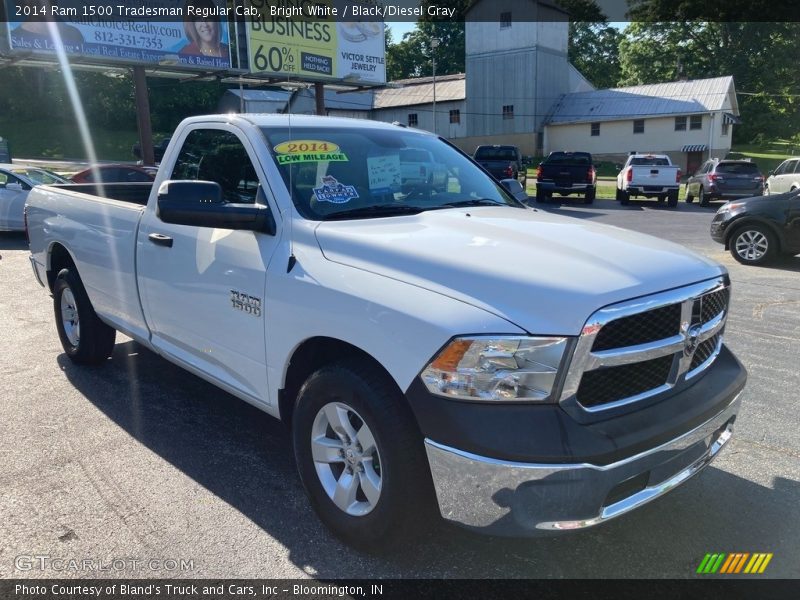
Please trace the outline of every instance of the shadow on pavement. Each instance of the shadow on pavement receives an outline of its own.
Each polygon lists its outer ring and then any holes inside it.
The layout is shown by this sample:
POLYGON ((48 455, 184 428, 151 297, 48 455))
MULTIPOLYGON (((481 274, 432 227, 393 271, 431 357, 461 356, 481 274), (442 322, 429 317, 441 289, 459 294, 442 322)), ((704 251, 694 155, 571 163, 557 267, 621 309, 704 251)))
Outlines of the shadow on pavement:
MULTIPOLYGON (((511 539, 480 536, 442 523, 414 546, 387 549, 389 555, 378 557, 359 554, 337 541, 318 521, 305 496, 295 471, 289 435, 280 422, 196 377, 133 342, 117 344, 112 359, 100 368, 77 367, 62 353, 57 361, 70 382, 97 408, 140 443, 241 513, 288 549, 288 558, 300 568, 312 567, 318 578, 360 577, 505 578, 534 577, 692 577, 705 552, 774 552, 768 575, 796 576, 796 565, 800 563, 796 541, 800 535, 800 484, 787 479, 775 479, 772 490, 711 466, 681 488, 631 514, 591 530, 549 538, 511 539)), ((743 451, 735 461, 748 461, 743 451)), ((735 444, 727 452, 737 454, 735 444)))
POLYGON ((28 245, 23 232, 0 232, 0 250, 28 250, 28 245))

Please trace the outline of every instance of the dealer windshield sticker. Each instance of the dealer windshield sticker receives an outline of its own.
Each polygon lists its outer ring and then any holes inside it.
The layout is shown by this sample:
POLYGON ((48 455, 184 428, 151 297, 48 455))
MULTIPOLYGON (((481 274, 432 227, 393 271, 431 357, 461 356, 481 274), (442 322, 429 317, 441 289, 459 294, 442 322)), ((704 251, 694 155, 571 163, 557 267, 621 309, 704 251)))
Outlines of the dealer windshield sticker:
POLYGON ((354 186, 340 183, 333 176, 327 175, 322 178, 322 186, 318 188, 313 188, 314 194, 319 202, 330 202, 336 204, 344 204, 355 198, 360 198, 354 186))
POLYGON ((273 149, 277 156, 278 163, 282 165, 286 164, 306 162, 319 162, 323 161, 338 162, 344 162, 348 161, 347 156, 341 152, 339 146, 332 142, 317 140, 291 140, 277 145, 273 149))
POLYGON ((401 183, 400 170, 400 158, 398 154, 370 157, 367 160, 369 185, 370 190, 374 192, 390 192, 394 189, 398 189, 401 183))

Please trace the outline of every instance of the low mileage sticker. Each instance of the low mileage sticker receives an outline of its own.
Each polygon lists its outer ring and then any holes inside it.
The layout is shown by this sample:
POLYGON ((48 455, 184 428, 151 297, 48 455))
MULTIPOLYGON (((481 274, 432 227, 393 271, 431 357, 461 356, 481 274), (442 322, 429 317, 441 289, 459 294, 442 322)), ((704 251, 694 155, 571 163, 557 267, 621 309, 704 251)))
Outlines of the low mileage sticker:
POLYGON ((304 162, 320 162, 324 161, 335 162, 344 162, 348 161, 347 156, 341 152, 339 146, 332 142, 317 140, 291 140, 277 145, 273 149, 277 156, 277 160, 279 164, 286 164, 304 162))

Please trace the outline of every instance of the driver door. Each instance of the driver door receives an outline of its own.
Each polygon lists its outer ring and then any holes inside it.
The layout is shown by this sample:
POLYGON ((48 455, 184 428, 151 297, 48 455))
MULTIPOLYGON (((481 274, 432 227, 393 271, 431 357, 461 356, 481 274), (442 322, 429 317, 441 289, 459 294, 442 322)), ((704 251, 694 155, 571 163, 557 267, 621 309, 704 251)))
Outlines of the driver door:
MULTIPOLYGON (((266 270, 277 245, 277 237, 261 232, 165 223, 157 215, 154 206, 146 211, 141 224, 137 249, 138 273, 146 319, 151 332, 151 342, 156 349, 241 397, 263 403, 267 402, 266 336, 265 319, 266 270)), ((262 184, 265 178, 250 143, 240 131, 224 123, 192 129, 186 136, 171 171, 170 180, 198 180, 219 182, 225 201, 231 203, 255 203, 270 206, 262 184)))

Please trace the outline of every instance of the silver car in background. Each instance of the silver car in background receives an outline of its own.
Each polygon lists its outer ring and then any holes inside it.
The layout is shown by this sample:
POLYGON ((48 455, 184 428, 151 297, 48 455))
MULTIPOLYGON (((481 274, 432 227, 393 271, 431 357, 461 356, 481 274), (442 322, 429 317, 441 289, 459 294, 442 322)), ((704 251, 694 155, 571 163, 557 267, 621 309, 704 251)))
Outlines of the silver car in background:
POLYGON ((765 194, 779 194, 795 190, 800 188, 800 157, 786 160, 777 167, 774 171, 770 172, 765 187, 765 194))
POLYGON ((0 231, 24 231, 24 208, 27 197, 31 189, 37 185, 50 184, 71 183, 66 179, 45 169, 9 164, 0 164, 0 231))

